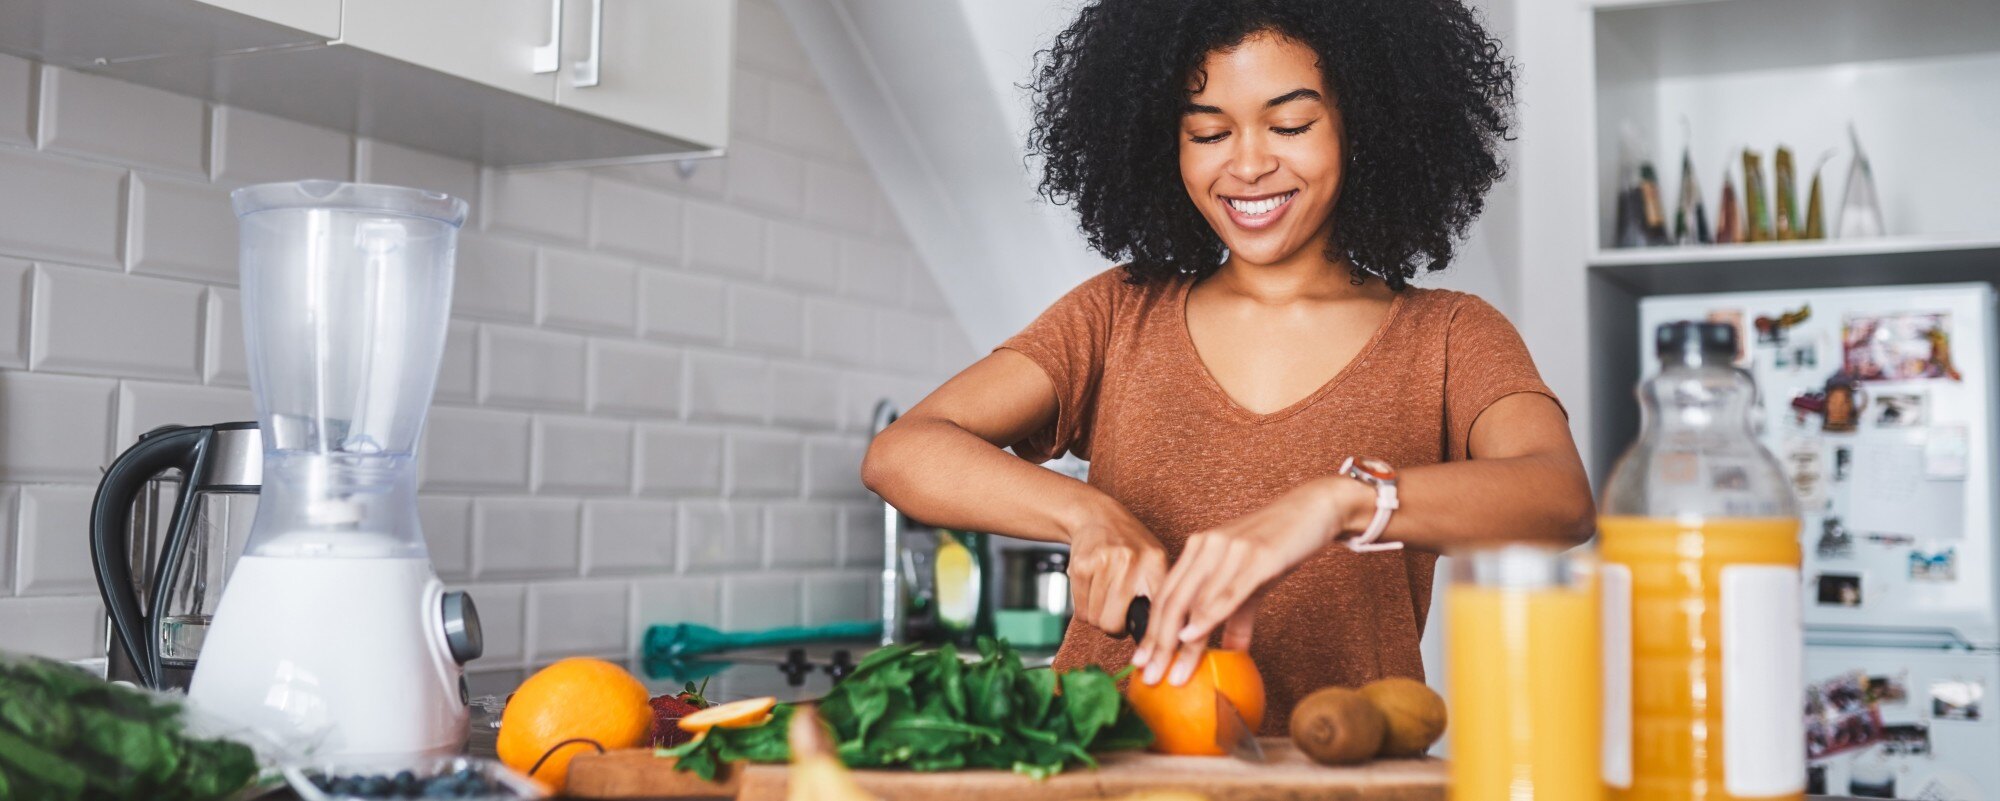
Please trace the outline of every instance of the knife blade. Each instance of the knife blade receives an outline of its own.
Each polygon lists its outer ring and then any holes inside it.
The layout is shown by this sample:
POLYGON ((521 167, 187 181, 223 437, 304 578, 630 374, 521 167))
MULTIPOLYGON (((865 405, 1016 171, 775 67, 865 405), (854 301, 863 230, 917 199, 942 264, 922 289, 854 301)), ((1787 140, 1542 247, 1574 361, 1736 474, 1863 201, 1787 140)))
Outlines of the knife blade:
POLYGON ((1219 691, 1215 691, 1216 745, 1231 756, 1246 762, 1261 763, 1267 758, 1261 746, 1240 713, 1229 699, 1219 691))

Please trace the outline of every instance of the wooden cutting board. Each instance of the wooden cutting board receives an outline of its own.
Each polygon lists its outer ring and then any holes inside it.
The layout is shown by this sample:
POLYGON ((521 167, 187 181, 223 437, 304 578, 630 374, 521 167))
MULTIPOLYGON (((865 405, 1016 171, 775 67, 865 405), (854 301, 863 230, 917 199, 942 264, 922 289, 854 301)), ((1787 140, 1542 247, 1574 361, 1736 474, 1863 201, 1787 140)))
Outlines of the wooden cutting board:
MULTIPOLYGON (((1106 755, 1099 770, 1072 770, 1041 782, 999 771, 920 773, 901 771, 855 771, 856 783, 885 801, 994 801, 1022 799, 1110 799, 1145 790, 1179 790, 1203 795, 1214 801, 1303 801, 1307 799, 1351 799, 1357 801, 1440 801, 1445 798, 1445 763, 1437 760, 1381 760, 1361 766, 1335 768, 1319 765, 1302 756, 1287 738, 1262 738, 1269 761, 1253 765, 1224 757, 1176 757, 1140 752, 1106 755)), ((704 785, 643 750, 576 757, 570 768, 570 793, 580 797, 605 799, 735 797, 743 801, 784 801, 789 773, 783 765, 751 765, 733 775, 734 785, 704 785)))

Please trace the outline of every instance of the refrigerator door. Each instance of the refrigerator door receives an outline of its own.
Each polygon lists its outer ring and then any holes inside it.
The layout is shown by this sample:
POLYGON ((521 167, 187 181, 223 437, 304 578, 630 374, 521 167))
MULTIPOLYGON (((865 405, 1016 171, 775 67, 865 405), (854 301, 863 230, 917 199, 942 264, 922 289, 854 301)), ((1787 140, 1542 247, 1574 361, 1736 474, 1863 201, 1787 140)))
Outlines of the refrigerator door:
POLYGON ((2000 684, 2000 653, 1917 649, 1821 647, 1808 646, 1806 653, 1808 755, 1808 792, 1838 796, 1965 801, 2000 798, 2000 729, 1992 695, 2000 684))
MULTIPOLYGON (((1760 393, 1761 438, 1787 469, 1801 498, 1805 620, 1809 630, 1851 640, 1881 635, 1905 641, 1915 633, 1939 642, 1986 648, 2000 646, 2000 586, 1995 580, 1994 361, 1994 289, 1982 283, 1653 297, 1641 302, 1642 339, 1650 349, 1651 331, 1662 322, 1685 319, 1734 321, 1745 344, 1741 364, 1755 376, 1760 393), (1803 405, 1852 405, 1851 426, 1838 425, 1838 412, 1799 412, 1793 400, 1803 405), (1842 372, 1871 374, 1852 383, 1846 398, 1834 398, 1828 380, 1842 372)), ((1642 376, 1657 372, 1656 359, 1644 352, 1642 376)))

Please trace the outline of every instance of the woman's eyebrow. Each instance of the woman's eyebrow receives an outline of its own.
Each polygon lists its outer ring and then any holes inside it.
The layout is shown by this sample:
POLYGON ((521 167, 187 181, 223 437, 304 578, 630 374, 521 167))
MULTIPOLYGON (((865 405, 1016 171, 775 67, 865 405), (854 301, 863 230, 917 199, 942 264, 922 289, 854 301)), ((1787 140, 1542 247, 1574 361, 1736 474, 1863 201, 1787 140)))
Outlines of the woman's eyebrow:
MULTIPOLYGON (((1275 107, 1298 100, 1323 100, 1323 96, 1315 90, 1308 88, 1300 88, 1266 101, 1265 108, 1275 107)), ((1223 110, 1216 106, 1192 103, 1188 103, 1184 108, 1183 115, 1208 114, 1222 114, 1223 110)))

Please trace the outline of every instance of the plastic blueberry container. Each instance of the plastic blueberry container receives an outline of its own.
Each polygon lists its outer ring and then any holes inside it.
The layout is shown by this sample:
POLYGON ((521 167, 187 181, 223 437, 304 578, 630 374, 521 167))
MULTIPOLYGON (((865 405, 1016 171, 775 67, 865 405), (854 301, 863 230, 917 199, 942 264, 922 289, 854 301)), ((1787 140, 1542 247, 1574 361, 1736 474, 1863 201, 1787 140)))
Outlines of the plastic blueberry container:
POLYGON ((398 759, 341 760, 335 759, 310 760, 285 766, 283 772, 287 782, 303 801, 353 801, 408 798, 433 799, 457 799, 461 801, 512 801, 548 798, 548 792, 540 785, 494 759, 462 755, 449 755, 398 759), (401 771, 410 771, 421 785, 417 795, 336 793, 323 788, 314 781, 314 777, 383 777, 392 780, 401 771), (491 791, 483 793, 424 795, 430 787, 424 783, 436 776, 465 772, 482 778, 491 791))

